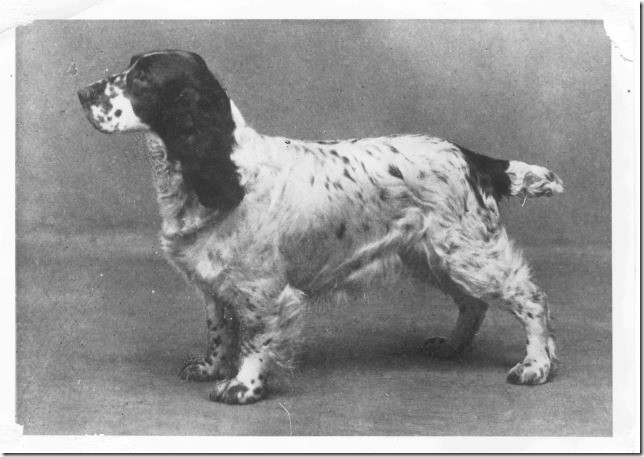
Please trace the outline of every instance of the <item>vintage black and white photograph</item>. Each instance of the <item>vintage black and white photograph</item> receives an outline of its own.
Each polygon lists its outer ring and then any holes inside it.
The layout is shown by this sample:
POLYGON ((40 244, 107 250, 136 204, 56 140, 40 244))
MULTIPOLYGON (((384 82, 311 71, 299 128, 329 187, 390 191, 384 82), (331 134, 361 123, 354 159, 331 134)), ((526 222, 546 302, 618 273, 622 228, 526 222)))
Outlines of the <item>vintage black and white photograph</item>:
POLYGON ((25 435, 230 436, 610 437, 614 436, 611 127, 611 41, 601 20, 352 19, 221 19, 183 20, 37 20, 15 29, 16 145, 16 420, 25 435))

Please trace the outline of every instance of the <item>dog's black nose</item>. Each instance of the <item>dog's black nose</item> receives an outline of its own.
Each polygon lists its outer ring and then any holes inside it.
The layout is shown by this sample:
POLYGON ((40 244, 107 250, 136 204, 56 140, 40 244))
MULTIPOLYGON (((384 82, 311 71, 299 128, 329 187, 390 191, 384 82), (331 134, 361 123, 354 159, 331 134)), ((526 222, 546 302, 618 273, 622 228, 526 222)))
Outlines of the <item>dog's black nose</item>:
POLYGON ((78 95, 80 101, 83 106, 86 106, 92 103, 97 97, 99 95, 101 83, 95 83, 79 90, 78 95))
POLYGON ((87 86, 89 87, 82 88, 78 90, 78 94, 79 100, 83 105, 89 103, 89 101, 92 97, 94 93, 92 86, 87 86))

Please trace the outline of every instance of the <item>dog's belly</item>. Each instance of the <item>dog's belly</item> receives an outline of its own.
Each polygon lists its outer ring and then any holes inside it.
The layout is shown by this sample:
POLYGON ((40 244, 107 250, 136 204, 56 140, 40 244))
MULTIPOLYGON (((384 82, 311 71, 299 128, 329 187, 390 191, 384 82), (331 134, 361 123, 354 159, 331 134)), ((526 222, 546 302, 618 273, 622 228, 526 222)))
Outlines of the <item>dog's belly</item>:
POLYGON ((329 238, 328 234, 324 232, 314 232, 296 236, 286 237, 280 242, 279 251, 284 261, 286 280, 293 286, 303 290, 310 288, 321 271, 339 263, 340 253, 345 244, 329 238))
POLYGON ((347 263, 360 248, 372 241, 370 237, 352 237, 349 228, 342 236, 338 236, 339 232, 335 230, 321 230, 283 237, 280 243, 279 251, 283 261, 285 275, 289 284, 309 294, 318 294, 345 287, 345 280, 350 276, 356 276, 360 269, 352 268, 345 268, 347 263))

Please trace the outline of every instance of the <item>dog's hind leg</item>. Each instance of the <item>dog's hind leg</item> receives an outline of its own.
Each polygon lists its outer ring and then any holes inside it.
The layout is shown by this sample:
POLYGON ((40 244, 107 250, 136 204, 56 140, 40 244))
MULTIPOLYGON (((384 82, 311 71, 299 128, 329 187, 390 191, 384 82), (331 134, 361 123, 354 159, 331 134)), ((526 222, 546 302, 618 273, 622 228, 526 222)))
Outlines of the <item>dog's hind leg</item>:
POLYGON ((427 339, 423 344, 423 348, 428 355, 432 357, 448 359, 456 357, 471 346, 475 336, 483 321, 488 307, 487 303, 466 293, 436 266, 432 267, 429 263, 429 258, 420 246, 418 250, 408 251, 401 254, 401 259, 415 278, 421 281, 438 287, 452 297, 459 310, 459 314, 455 326, 447 338, 438 336, 427 339))
POLYGON ((449 291, 460 312, 455 326, 448 338, 438 337, 434 337, 425 341, 423 347, 427 354, 432 357, 443 358, 451 358, 456 357, 461 354, 464 350, 469 349, 480 326, 484 319, 488 307, 487 303, 481 300, 477 299, 457 290, 449 291))
POLYGON ((522 322, 527 335, 527 354, 523 361, 510 370, 506 379, 511 383, 532 385, 545 383, 553 372, 556 364, 555 344, 549 323, 549 313, 546 295, 530 279, 530 270, 520 251, 516 250, 508 239, 504 229, 498 229, 487 242, 472 241, 458 233, 452 238, 452 244, 447 250, 435 249, 443 262, 443 269, 455 283, 472 296, 491 304, 495 304, 512 313, 522 322))
POLYGON ((237 329, 236 321, 232 313, 227 312, 222 302, 204 293, 206 313, 207 333, 207 342, 205 355, 191 356, 185 361, 180 371, 180 378, 189 381, 210 381, 228 378, 234 374, 232 355, 237 329))

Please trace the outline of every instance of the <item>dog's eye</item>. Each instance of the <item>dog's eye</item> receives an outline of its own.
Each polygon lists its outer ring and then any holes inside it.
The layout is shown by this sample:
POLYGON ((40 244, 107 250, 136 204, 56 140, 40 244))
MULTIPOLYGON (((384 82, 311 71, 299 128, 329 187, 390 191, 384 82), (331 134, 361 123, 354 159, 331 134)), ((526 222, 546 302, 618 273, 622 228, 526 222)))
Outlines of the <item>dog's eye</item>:
POLYGON ((137 83, 140 84, 148 84, 150 81, 147 75, 140 71, 138 71, 131 74, 132 81, 137 83))

